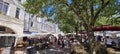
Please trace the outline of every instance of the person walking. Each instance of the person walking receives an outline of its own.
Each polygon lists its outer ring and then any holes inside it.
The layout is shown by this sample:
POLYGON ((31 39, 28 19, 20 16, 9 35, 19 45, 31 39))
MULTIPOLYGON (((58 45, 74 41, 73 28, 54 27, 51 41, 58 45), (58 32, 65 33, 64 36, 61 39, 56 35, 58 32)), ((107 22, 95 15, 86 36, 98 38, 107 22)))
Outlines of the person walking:
POLYGON ((64 48, 64 40, 62 40, 62 48, 64 48))
POLYGON ((67 39, 65 43, 66 43, 66 48, 69 48, 69 40, 67 39))
POLYGON ((58 40, 58 49, 60 49, 60 44, 61 46, 60 41, 60 40, 58 40))

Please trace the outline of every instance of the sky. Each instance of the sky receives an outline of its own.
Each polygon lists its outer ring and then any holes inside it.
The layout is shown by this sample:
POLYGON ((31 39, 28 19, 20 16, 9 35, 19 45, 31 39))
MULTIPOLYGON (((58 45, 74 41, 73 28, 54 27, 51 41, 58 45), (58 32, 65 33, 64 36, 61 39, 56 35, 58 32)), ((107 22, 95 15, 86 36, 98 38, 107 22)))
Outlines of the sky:
MULTIPOLYGON (((52 5, 48 10, 47 13, 48 14, 49 14, 53 7, 52 5)), ((53 15, 49 18, 55 18, 55 16, 53 15)))
POLYGON ((120 0, 118 0, 119 1, 120 3, 120 0))
MULTIPOLYGON (((51 10, 53 7, 54 6, 52 6, 48 9, 47 14, 49 14, 51 10)), ((72 3, 72 0, 68 0, 68 4, 72 3)), ((49 18, 55 18, 55 14, 54 14, 49 18)))

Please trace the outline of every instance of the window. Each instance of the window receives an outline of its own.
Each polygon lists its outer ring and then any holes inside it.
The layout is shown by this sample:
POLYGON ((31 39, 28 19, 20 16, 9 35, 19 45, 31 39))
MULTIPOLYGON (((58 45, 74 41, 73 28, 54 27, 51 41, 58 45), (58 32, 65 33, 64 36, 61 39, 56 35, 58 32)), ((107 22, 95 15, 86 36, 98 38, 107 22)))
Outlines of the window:
POLYGON ((33 22, 31 22, 31 28, 33 26, 33 22))
POLYGON ((43 23, 41 23, 40 27, 41 25, 41 29, 43 29, 43 23))
POLYGON ((18 18, 19 18, 20 8, 16 8, 16 13, 15 17, 18 18))
POLYGON ((2 11, 3 1, 0 0, 0 11, 2 11))
POLYGON ((0 11, 6 14, 8 10, 9 3, 5 2, 4 2, 1 0, 0 1, 0 11))
POLYGON ((3 8, 3 12, 7 13, 8 9, 8 5, 10 5, 8 3, 4 2, 3 8))
POLYGON ((35 17, 33 16, 35 15, 31 15, 31 18, 35 17))

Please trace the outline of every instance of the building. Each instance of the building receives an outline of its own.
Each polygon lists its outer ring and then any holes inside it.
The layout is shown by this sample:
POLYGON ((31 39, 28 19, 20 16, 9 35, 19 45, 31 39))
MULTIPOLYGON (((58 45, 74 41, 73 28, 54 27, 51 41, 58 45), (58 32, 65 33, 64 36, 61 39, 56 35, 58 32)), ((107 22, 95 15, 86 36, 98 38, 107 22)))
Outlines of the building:
POLYGON ((31 24, 29 28, 30 28, 29 31, 41 33, 56 33, 56 24, 51 22, 47 22, 46 19, 47 18, 37 18, 37 20, 31 20, 31 24))
MULTIPOLYGON (((26 0, 0 0, 0 35, 1 36, 1 34, 19 34, 17 35, 25 34, 29 34, 31 35, 33 33, 50 33, 54 34, 57 33, 57 29, 55 28, 57 28, 56 24, 46 21, 46 18, 38 18, 34 15, 27 13, 22 5, 21 4, 26 0)), ((5 42, 3 45, 6 43, 10 43, 9 39, 10 41, 15 40, 13 36, 12 38, 10 37, 11 38, 5 37, 4 39, 4 37, 0 37, 0 38, 2 40, 2 39, 6 41, 5 42)), ((1 41, 0 40, 1 44, 3 41, 1 41)), ((8 47, 8 44, 7 45, 8 47)))
POLYGON ((12 0, 0 0, 0 33, 3 34, 23 34, 24 22, 24 10, 19 8, 19 7, 16 6, 12 0))
POLYGON ((35 32, 36 33, 49 33, 47 32, 52 33, 56 33, 56 24, 49 22, 47 22, 45 18, 38 18, 34 15, 30 14, 26 12, 25 11, 25 10, 23 6, 21 6, 21 2, 22 3, 26 0, 0 0, 0 14, 1 12, 0 17, 0 33, 3 34, 23 34, 35 32))

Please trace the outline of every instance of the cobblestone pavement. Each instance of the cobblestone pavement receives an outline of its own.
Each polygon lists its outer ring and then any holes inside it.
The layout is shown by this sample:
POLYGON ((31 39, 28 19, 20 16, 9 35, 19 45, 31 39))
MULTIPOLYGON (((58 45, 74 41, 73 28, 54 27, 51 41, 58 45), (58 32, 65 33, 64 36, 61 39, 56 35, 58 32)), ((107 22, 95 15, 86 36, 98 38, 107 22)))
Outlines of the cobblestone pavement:
POLYGON ((70 49, 66 48, 64 48, 56 49, 58 48, 54 45, 52 46, 48 49, 43 50, 39 51, 40 53, 41 54, 70 54, 70 49))

